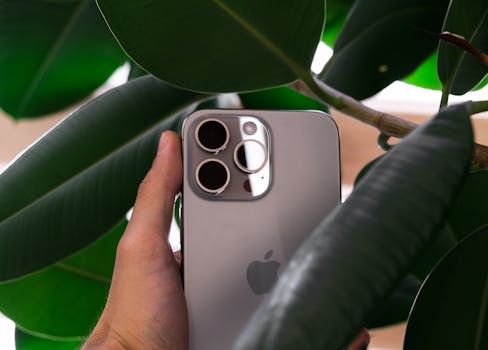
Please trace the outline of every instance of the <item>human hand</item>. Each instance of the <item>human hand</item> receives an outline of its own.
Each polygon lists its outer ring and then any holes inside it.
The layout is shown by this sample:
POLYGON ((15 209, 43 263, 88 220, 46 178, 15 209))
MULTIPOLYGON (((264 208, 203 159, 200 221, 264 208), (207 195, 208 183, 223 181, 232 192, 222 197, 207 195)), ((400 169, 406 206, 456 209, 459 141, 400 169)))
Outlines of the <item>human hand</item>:
POLYGON ((140 186, 131 219, 124 234, 119 242, 113 276, 107 303, 99 321, 82 350, 103 349, 134 349, 183 350, 188 348, 188 327, 186 307, 179 267, 168 241, 168 234, 172 219, 174 199, 181 186, 182 172, 181 147, 179 138, 174 132, 165 132, 161 137, 157 154, 149 171, 140 186))
MULTIPOLYGON (((174 132, 165 132, 162 136, 153 165, 140 185, 132 217, 123 236, 119 242, 110 291, 105 308, 98 323, 82 349, 87 350, 135 349, 184 350, 188 349, 188 323, 186 306, 178 261, 169 246, 168 235, 172 219, 174 199, 181 186, 182 172, 181 147, 179 138, 174 132)), ((350 344, 346 350, 363 350, 369 341, 369 335, 363 330, 350 344)))

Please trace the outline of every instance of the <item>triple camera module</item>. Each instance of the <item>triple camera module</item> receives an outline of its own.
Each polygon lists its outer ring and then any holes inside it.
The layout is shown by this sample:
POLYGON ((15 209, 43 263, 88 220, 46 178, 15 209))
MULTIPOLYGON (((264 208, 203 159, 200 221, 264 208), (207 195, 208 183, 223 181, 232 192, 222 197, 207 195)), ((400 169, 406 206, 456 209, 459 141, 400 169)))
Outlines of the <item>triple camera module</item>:
POLYGON ((204 194, 220 197, 222 199, 249 199, 258 197, 265 193, 269 186, 270 176, 270 163, 269 158, 270 136, 266 126, 257 117, 247 116, 206 116, 199 119, 195 124, 193 134, 194 140, 198 146, 192 153, 195 183, 204 194))

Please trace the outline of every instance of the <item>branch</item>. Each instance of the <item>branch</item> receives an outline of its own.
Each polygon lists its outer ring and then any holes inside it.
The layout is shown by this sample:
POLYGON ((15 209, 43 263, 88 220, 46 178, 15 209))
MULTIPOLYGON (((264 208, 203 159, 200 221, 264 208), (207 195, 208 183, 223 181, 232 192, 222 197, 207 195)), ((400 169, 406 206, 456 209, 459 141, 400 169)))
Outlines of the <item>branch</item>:
MULTIPOLYGON (((393 137, 402 138, 412 131, 418 124, 403 119, 388 113, 381 112, 366 106, 353 98, 338 91, 327 85, 315 77, 311 77, 306 81, 297 80, 290 85, 290 87, 301 93, 321 102, 326 104, 335 109, 359 120, 376 128, 384 135, 393 137)), ((475 144, 473 162, 477 164, 481 169, 488 169, 488 146, 475 144)), ((473 102, 473 109, 472 114, 483 112, 488 110, 488 101, 473 102)))
POLYGON ((485 65, 488 66, 488 55, 477 48, 470 43, 462 36, 453 33, 447 32, 443 32, 443 33, 435 35, 440 39, 444 41, 452 44, 462 49, 476 57, 485 65))

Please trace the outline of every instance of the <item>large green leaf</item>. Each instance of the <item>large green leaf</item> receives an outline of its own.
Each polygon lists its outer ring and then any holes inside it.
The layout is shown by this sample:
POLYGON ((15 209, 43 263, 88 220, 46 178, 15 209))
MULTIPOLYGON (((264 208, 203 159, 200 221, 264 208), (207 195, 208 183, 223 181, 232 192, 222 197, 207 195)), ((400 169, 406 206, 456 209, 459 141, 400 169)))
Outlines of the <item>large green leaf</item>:
POLYGON ((354 1, 355 0, 326 0, 326 17, 325 24, 322 36, 322 40, 328 45, 332 47, 342 28, 346 19, 346 17, 354 1))
MULTIPOLYGON (((453 247, 457 244, 458 240, 451 225, 447 224, 439 228, 435 238, 431 241, 421 254, 411 269, 410 273, 421 282, 426 278, 428 274, 443 256, 453 247)), ((356 177, 354 184, 355 188, 364 177, 384 156, 384 154, 374 159, 365 165, 360 171, 356 177)), ((460 193, 464 192, 466 187, 470 186, 469 176, 467 181, 465 181, 460 193)), ((449 218, 450 223, 453 215, 456 216, 456 210, 451 210, 452 214, 449 218)), ((462 196, 458 194, 457 201, 462 196)))
POLYGON ((327 111, 327 108, 322 104, 288 87, 280 87, 249 93, 243 93, 239 95, 244 108, 255 109, 291 109, 314 110, 322 110, 327 111))
POLYGON ((444 109, 436 118, 418 128, 383 157, 362 180, 344 204, 336 208, 316 229, 298 250, 286 268, 270 296, 248 323, 235 348, 240 349, 328 349, 332 350, 339 349, 358 332, 360 328, 406 274, 415 260, 432 239, 445 219, 451 202, 466 172, 472 153, 472 128, 468 117, 471 107, 469 103, 444 109))
POLYGON ((403 79, 404 82, 415 85, 421 87, 436 90, 442 90, 442 85, 437 74, 437 52, 436 52, 430 56, 412 73, 403 79))
POLYGON ((488 226, 473 233, 460 243, 440 262, 425 282, 420 291, 410 315, 407 327, 404 346, 404 350, 431 349, 480 350, 488 348, 488 256, 487 252, 488 242, 488 226))
POLYGON ((448 223, 438 230, 436 236, 424 250, 413 266, 411 272, 416 277, 421 281, 425 279, 434 267, 443 257, 447 252, 457 244, 458 240, 452 228, 448 223))
MULTIPOLYGON (((448 43, 442 41, 439 46, 438 69, 439 78, 446 87, 448 92, 458 95, 463 94, 475 87, 488 72, 488 67, 481 62, 480 59, 474 56, 460 48, 448 43)), ((451 0, 449 8, 442 31, 448 31, 464 37, 473 46, 483 51, 488 52, 488 0, 451 0)))
POLYGON ((107 79, 110 75, 126 58, 119 46, 111 35, 98 10, 94 0, 50 1, 28 0, 0 0, 0 74, 1 78, 0 91, 0 107, 15 117, 29 117, 46 114, 67 106, 87 96, 107 79))
POLYGON ((421 281, 412 275, 408 275, 388 298, 374 310, 371 320, 366 324, 367 328, 375 328, 382 327, 402 322, 408 318, 409 312, 414 302, 416 296, 421 285, 421 281))
POLYGON ((83 338, 87 336, 97 321, 104 307, 110 284, 118 241, 125 229, 126 223, 124 219, 104 236, 81 251, 40 271, 10 282, 0 284, 0 310, 22 328, 38 335, 53 337, 83 338))
POLYGON ((15 335, 16 350, 79 350, 83 342, 79 341, 52 340, 38 337, 24 332, 18 328, 16 328, 15 335))
POLYGON ((0 281, 15 278, 44 267, 84 247, 116 224, 123 216, 133 203, 139 183, 149 168, 156 150, 158 138, 162 130, 172 128, 177 122, 177 114, 204 96, 174 88, 152 77, 148 76, 136 79, 110 91, 84 106, 37 142, 0 176, 0 281), (162 119, 173 116, 161 124, 162 119))
POLYGON ((469 174, 465 183, 454 204, 449 220, 455 234, 460 239, 461 239, 480 227, 488 224, 488 171, 484 170, 469 174))
POLYGON ((311 63, 322 31, 324 16, 324 0, 223 0, 201 1, 197 0, 171 1, 150 0, 142 1, 96 0, 112 31, 130 57, 145 70, 170 83, 184 88, 208 92, 225 92, 255 90, 288 83, 300 77, 309 77, 311 63))
POLYGON ((345 24, 335 43, 333 56, 320 75, 321 80, 339 90, 356 98, 361 99, 368 97, 380 91, 392 82, 405 76, 411 72, 432 53, 438 43, 426 31, 436 32, 440 30, 449 0, 358 0, 354 4, 348 16, 345 24))

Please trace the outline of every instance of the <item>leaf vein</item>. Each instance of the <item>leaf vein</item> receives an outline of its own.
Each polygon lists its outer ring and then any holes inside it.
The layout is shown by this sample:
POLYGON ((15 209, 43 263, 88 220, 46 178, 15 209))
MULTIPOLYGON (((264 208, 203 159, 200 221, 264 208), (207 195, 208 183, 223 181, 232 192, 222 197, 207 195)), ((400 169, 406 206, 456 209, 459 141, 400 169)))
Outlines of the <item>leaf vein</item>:
POLYGON ((111 281, 111 279, 106 276, 84 269, 68 264, 64 262, 58 262, 53 265, 53 266, 71 273, 73 273, 79 276, 96 281, 101 283, 110 285, 111 281))
POLYGON ((90 0, 82 0, 78 6, 63 28, 61 33, 58 37, 54 42, 49 52, 45 58, 41 63, 30 85, 20 103, 18 109, 17 114, 23 114, 25 108, 29 100, 32 96, 39 85, 50 65, 55 58, 56 53, 60 50, 63 44, 68 36, 72 30, 77 20, 80 16, 90 0))
POLYGON ((295 75, 299 78, 304 78, 311 74, 306 70, 292 58, 288 55, 279 47, 274 43, 265 35, 252 26, 249 22, 237 13, 229 6, 221 0, 212 0, 220 9, 230 17, 236 21, 241 27, 255 38, 260 43, 267 49, 273 53, 277 58, 288 66, 295 75))

